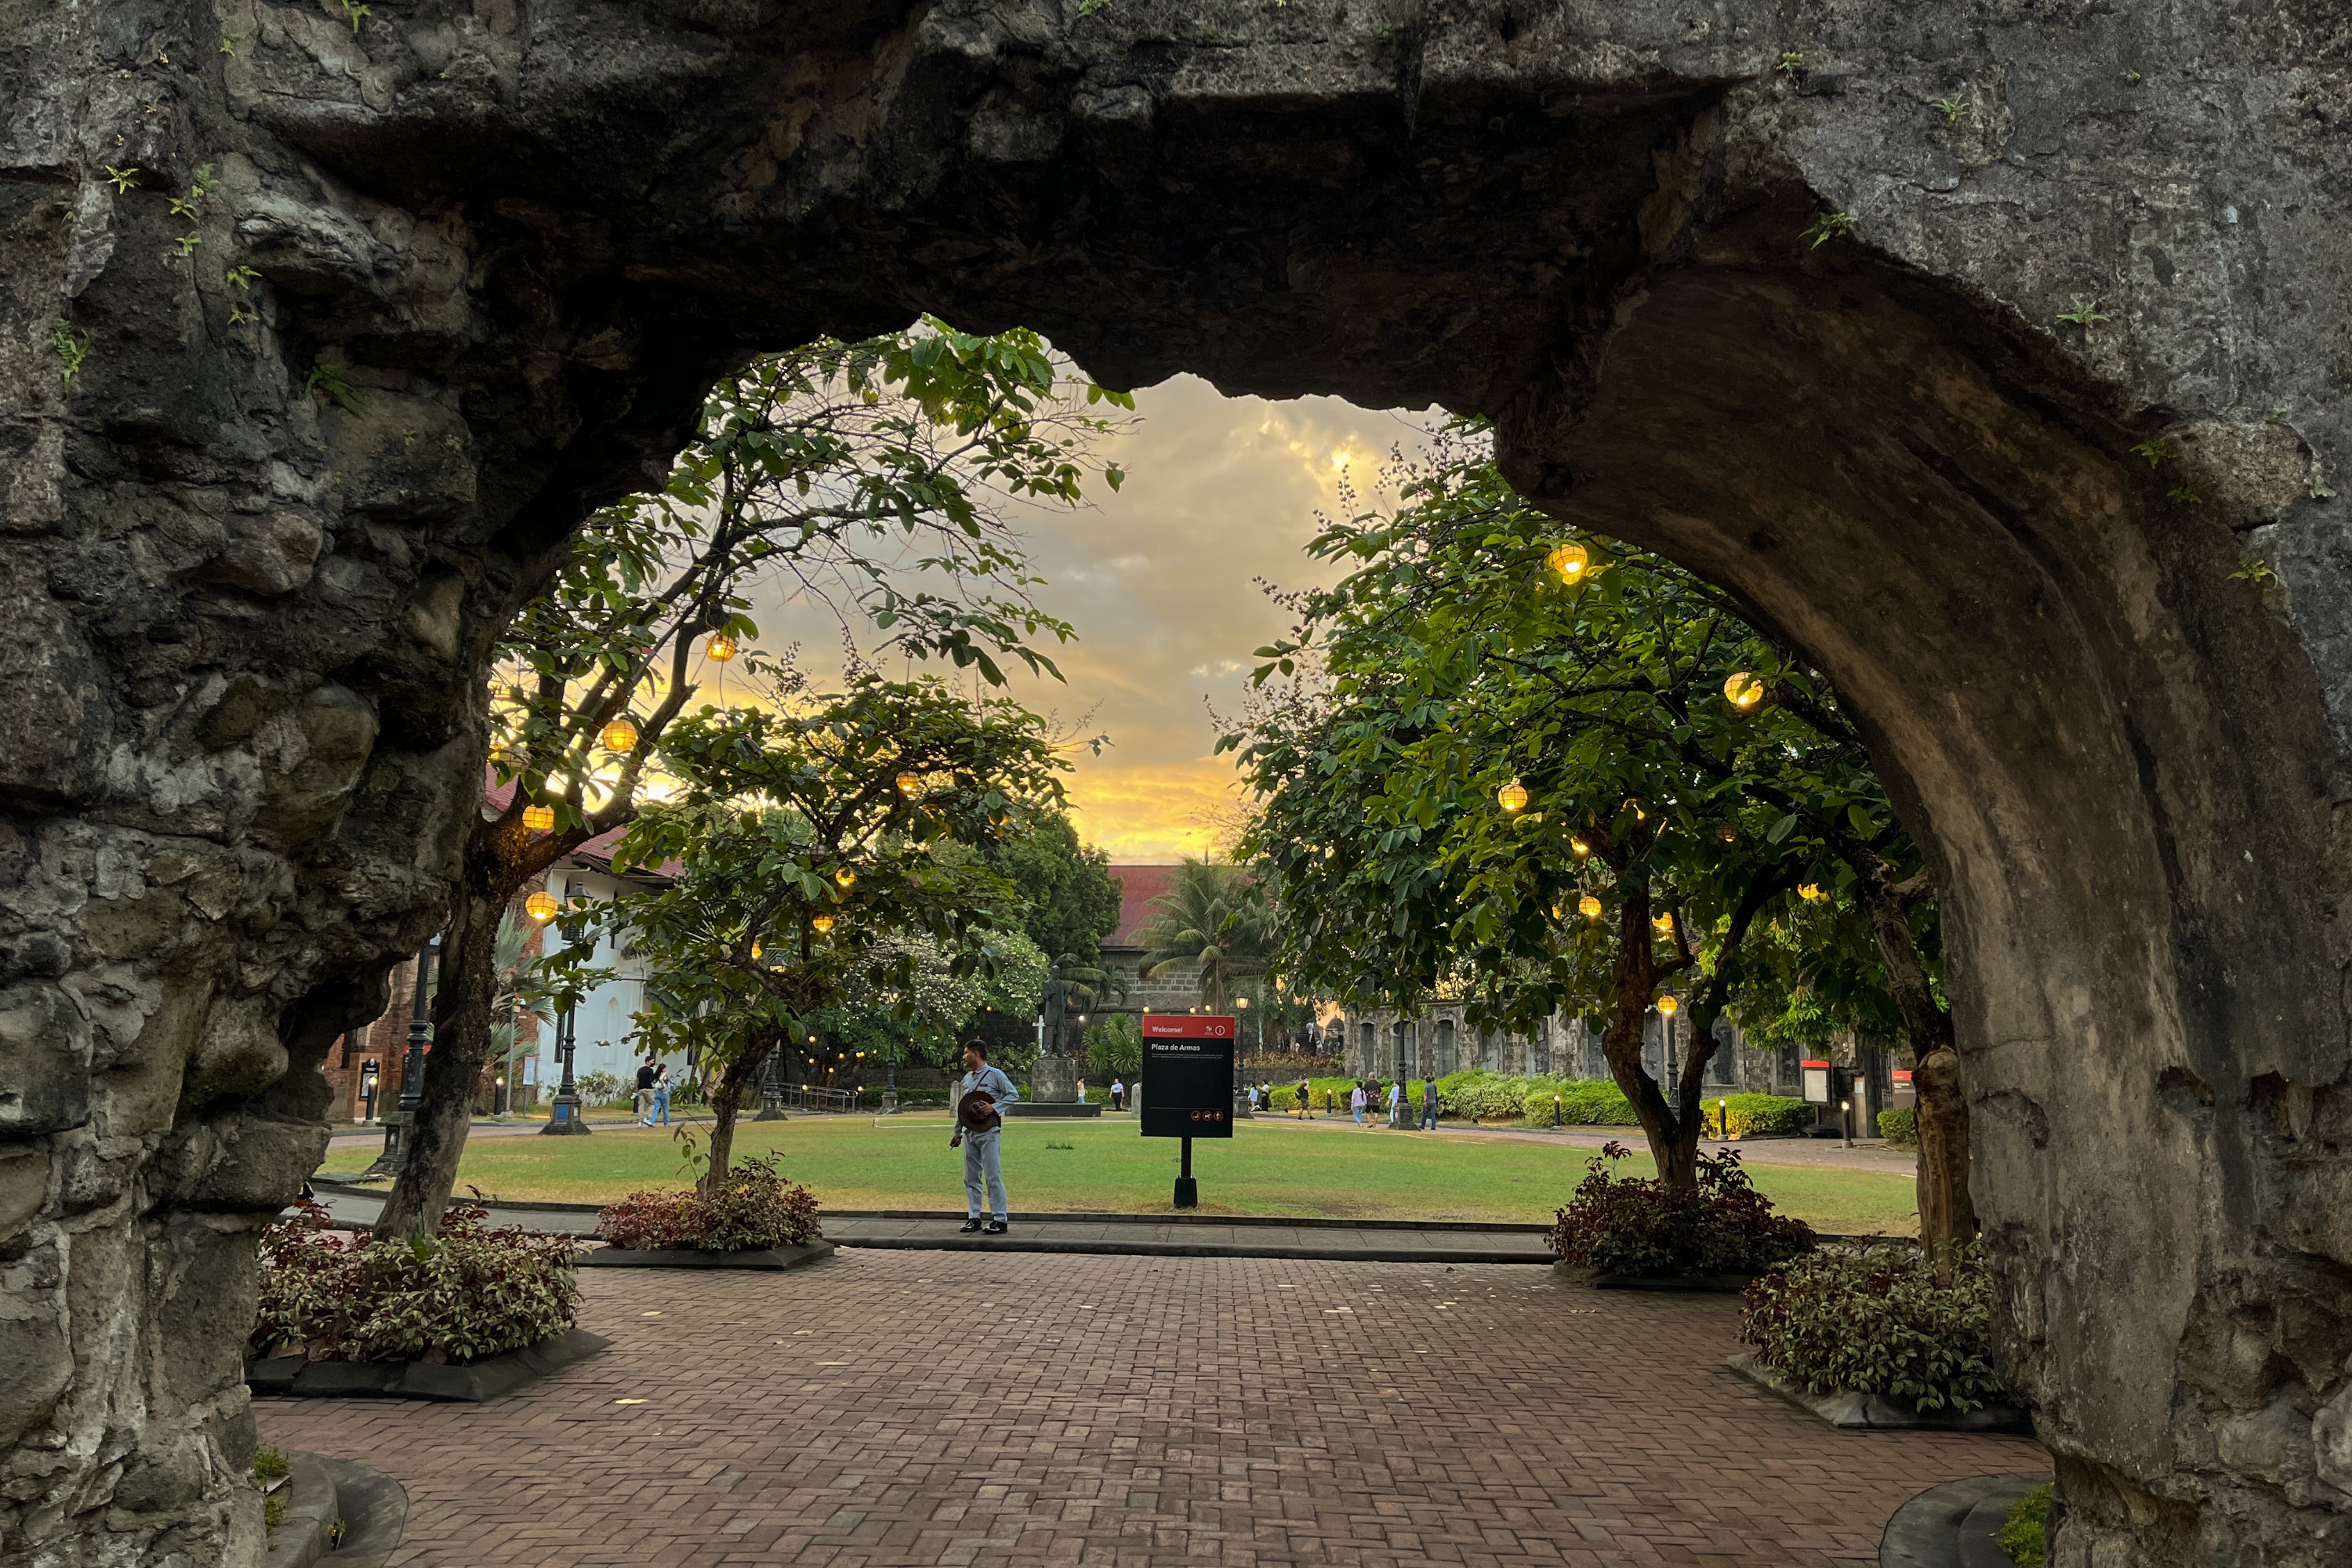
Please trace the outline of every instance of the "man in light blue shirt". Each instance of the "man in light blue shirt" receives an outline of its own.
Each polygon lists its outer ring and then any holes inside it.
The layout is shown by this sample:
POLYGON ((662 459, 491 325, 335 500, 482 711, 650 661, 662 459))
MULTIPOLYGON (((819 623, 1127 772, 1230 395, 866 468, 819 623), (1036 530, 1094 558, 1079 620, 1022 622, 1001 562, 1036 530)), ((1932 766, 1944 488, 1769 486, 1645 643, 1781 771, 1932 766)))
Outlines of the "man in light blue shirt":
POLYGON ((961 1229, 966 1234, 982 1230, 983 1185, 992 1216, 983 1228, 992 1236, 1008 1232, 1008 1205, 1001 1168, 1002 1109, 1018 1101, 1017 1090, 1003 1071, 987 1064, 984 1047, 976 1042, 965 1046, 962 1057, 968 1070, 961 1080, 958 1100, 958 1126, 950 1145, 962 1145, 969 1215, 961 1229))

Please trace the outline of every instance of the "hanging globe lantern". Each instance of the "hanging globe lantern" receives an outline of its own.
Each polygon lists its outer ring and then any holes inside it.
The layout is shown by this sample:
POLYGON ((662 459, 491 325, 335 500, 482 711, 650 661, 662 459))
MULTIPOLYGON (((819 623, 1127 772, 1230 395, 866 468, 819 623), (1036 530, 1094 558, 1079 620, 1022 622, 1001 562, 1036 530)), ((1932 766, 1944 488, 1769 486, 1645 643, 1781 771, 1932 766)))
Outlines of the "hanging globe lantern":
POLYGON ((1580 837, 1571 837, 1571 850, 1578 857, 1590 856, 1591 848, 1590 843, 1580 837))
POLYGON ((1750 671, 1741 670, 1734 673, 1727 679, 1723 689, 1727 700, 1736 710, 1744 713, 1751 711, 1759 706, 1766 694, 1765 683, 1750 671))
POLYGON ((1808 901, 1822 901, 1826 896, 1818 884, 1808 882, 1800 885, 1798 890, 1800 897, 1808 901))
POLYGON ((521 815, 522 825, 529 832, 551 832, 554 826, 554 814, 551 807, 542 805, 532 805, 525 807, 521 815))
POLYGON ((636 747, 640 735, 638 728, 627 716, 620 716, 614 719, 604 726, 601 733, 602 742, 605 749, 615 753, 629 753, 636 747))
POLYGON ((1515 777, 1500 788, 1497 795, 1498 803, 1506 813, 1515 815, 1525 809, 1528 803, 1529 795, 1528 791, 1520 781, 1515 777))
POLYGON ((755 961, 760 960, 763 955, 763 947, 761 943, 755 942, 751 945, 750 955, 755 961))
POLYGON ((845 866, 837 869, 834 875, 834 879, 842 889, 853 889, 857 880, 856 873, 851 868, 845 866))
POLYGON ((896 785, 901 795, 910 799, 919 797, 923 792, 923 781, 919 775, 911 772, 905 772, 897 775, 896 785))
POLYGON ((1737 841, 1738 836, 1737 827, 1734 824, 1725 823, 1717 829, 1718 838, 1725 843, 1732 843, 1737 841))
POLYGON ((1662 934, 1670 934, 1675 927, 1675 917, 1672 911, 1664 911, 1654 917, 1653 921, 1654 927, 1662 934))
POLYGON ((811 922, 812 928, 820 934, 829 933, 835 922, 833 916, 821 913, 813 917, 811 922))
POLYGON ((1594 895, 1587 892, 1579 900, 1579 912, 1588 919, 1597 921, 1602 916, 1602 902, 1594 895))
POLYGON ((732 660, 737 655, 739 648, 736 639, 729 633, 721 632, 709 637, 705 646, 705 657, 712 662, 722 664, 732 660))
POLYGON ((1575 542, 1566 542, 1552 550, 1547 557, 1547 565, 1567 584, 1573 584, 1583 581, 1591 566, 1591 554, 1584 545, 1575 542))
POLYGON ((1664 1016, 1672 1017, 1678 1010, 1678 1003, 1676 998, 1670 994, 1659 996, 1656 1003, 1657 1011, 1664 1016))
POLYGON ((530 894, 525 900, 525 912, 530 920, 542 925, 553 919, 560 910, 560 903, 554 896, 542 889, 530 894))

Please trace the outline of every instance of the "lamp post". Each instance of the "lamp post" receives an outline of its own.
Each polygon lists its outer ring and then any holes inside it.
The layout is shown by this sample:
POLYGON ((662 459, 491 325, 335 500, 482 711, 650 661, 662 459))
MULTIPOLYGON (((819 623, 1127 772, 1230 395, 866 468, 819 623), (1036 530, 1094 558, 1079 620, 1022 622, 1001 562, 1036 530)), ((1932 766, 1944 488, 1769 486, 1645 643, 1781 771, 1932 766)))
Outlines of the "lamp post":
POLYGON ((420 1098, 431 1032, 428 1012, 433 965, 439 942, 436 935, 418 952, 408 1040, 403 1064, 401 1089, 396 1107, 383 1117, 385 1137, 384 1148, 367 1173, 396 1177, 404 1164, 406 1144, 404 1131, 412 1123, 420 1098))
POLYGON ((761 1109, 754 1118, 754 1121, 770 1121, 788 1119, 782 1104, 782 1088, 780 1067, 782 1049, 781 1046, 770 1052, 761 1083, 761 1109))
POLYGON ((559 1088, 551 1103, 550 1120, 540 1131, 542 1135, 586 1135, 592 1131, 584 1120, 574 1079, 576 1046, 574 1009, 568 1005, 558 1019, 555 1048, 562 1072, 559 1088))

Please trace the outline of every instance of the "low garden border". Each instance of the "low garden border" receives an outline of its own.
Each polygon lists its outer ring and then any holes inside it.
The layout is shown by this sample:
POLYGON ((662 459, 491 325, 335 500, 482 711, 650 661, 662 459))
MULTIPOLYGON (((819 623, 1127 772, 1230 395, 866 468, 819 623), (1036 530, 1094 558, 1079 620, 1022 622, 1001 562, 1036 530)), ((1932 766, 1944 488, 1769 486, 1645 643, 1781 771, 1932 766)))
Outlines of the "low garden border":
POLYGON ((289 1355, 247 1361, 247 1384, 254 1394, 303 1397, 393 1397, 440 1402, 482 1402, 502 1397, 565 1367, 599 1354, 613 1342, 607 1338, 574 1328, 527 1347, 465 1363, 436 1364, 415 1361, 373 1362, 311 1361, 289 1355))
POLYGON ((1936 1430, 2033 1436, 2030 1415, 2016 1406, 1998 1405, 1983 1405, 1966 1412, 1920 1411, 1887 1396, 1843 1389, 1818 1395, 1810 1394, 1787 1374, 1759 1361, 1752 1352, 1730 1356, 1725 1363, 1728 1370, 1839 1428, 1879 1430, 1936 1430))
POLYGON ((681 1248, 626 1249, 603 1245, 584 1253, 577 1261, 580 1268, 724 1268, 778 1271, 800 1268, 824 1260, 837 1249, 834 1242, 820 1239, 804 1244, 732 1251, 681 1248))

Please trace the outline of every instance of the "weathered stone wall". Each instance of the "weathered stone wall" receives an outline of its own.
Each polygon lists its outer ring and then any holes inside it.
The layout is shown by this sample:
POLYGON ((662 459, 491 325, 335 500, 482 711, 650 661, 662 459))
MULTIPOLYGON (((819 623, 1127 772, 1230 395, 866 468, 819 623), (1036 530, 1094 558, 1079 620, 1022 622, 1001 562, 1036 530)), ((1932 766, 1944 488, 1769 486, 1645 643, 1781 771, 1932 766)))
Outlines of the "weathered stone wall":
POLYGON ((2341 985, 2342 759, 2352 707, 2352 565, 2329 476, 2344 467, 2347 19, 2334 4, 1649 0, 1115 0, 1082 19, 1076 0, 0 0, 0 1563, 259 1562, 257 1504, 234 1483, 251 1430, 236 1373, 255 1226, 320 1149, 320 1053, 432 928, 481 763, 478 676, 494 631, 587 505, 659 472, 716 366, 764 346, 898 325, 926 308, 976 328, 1033 323, 1114 381, 1197 370, 1229 388, 1489 413, 1514 476, 1560 513, 1668 551, 1737 589, 1851 692, 1917 834, 1941 858, 1979 1163, 2012 1370, 2036 1401, 2068 1486, 2059 1563, 2340 1562, 2352 1500, 2352 1064, 2341 985))

